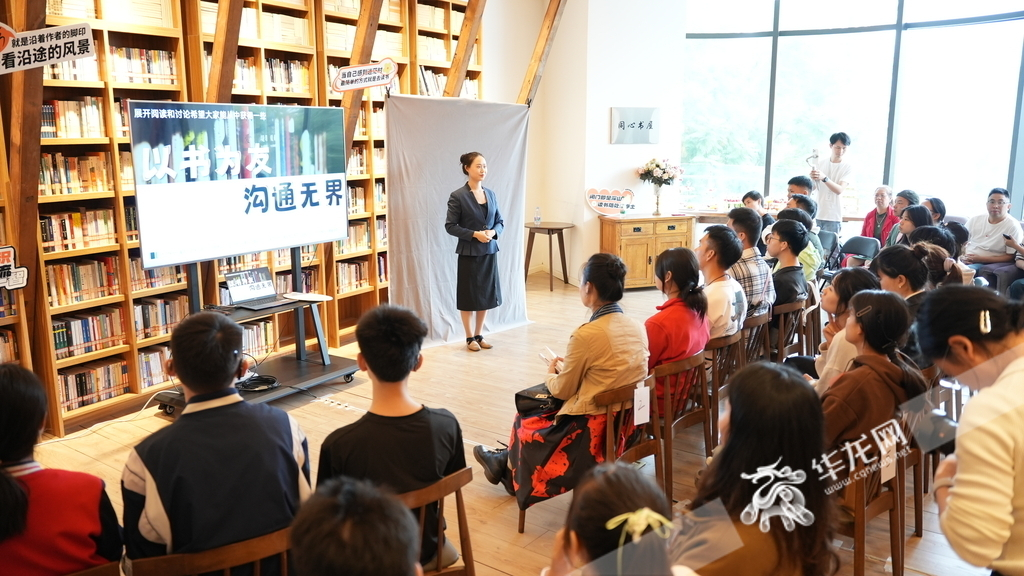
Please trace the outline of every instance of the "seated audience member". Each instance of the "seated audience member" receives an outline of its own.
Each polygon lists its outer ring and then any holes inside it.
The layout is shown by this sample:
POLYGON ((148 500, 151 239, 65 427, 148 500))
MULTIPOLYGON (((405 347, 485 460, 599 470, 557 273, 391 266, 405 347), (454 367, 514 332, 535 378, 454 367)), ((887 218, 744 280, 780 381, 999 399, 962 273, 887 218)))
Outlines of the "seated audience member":
POLYGON ((985 264, 1005 262, 1014 261, 1015 249, 1009 246, 1004 235, 1009 236, 1014 243, 1019 244, 1024 240, 1024 233, 1019 222, 1009 215, 1010 205, 1009 192, 1002 188, 995 188, 989 193, 987 201, 987 214, 975 216, 969 219, 966 226, 970 234, 970 238, 962 260, 976 270, 985 264))
POLYGON ((903 212, 899 223, 900 237, 896 243, 909 246, 911 243, 909 238, 909 234, 919 227, 928 226, 932 224, 931 215, 927 208, 921 205, 907 207, 903 212))
POLYGON ((809 198, 815 189, 815 184, 808 175, 799 175, 790 179, 787 184, 787 198, 790 198, 795 195, 803 195, 809 198))
MULTIPOLYGON (((769 228, 775 222, 775 218, 768 212, 765 206, 763 197, 758 191, 750 191, 742 196, 742 201, 745 207, 754 210, 758 215, 761 221, 761 229, 769 228)), ((762 257, 765 253, 766 247, 759 235, 756 242, 756 247, 762 257)))
POLYGON ((786 208, 791 209, 800 209, 807 213, 811 218, 813 220, 817 213, 818 207, 817 203, 810 197, 802 194, 791 195, 787 203, 786 208))
POLYGON ((969 240, 969 233, 965 226, 959 222, 949 221, 944 224, 944 228, 953 235, 957 245, 956 255, 955 258, 963 276, 965 284, 972 284, 976 271, 968 265, 962 262, 962 256, 965 254, 966 246, 969 240))
POLYGON ((818 379, 812 382, 819 395, 823 394, 834 380, 847 369, 857 355, 857 348, 847 340, 845 328, 848 320, 850 301, 855 294, 863 291, 880 289, 880 284, 876 276, 864 267, 843 268, 835 274, 830 284, 821 293, 821 307, 828 315, 829 321, 823 330, 824 341, 819 345, 820 355, 813 361, 818 379))
MULTIPOLYGON (((128 456, 122 477, 124 535, 127 558, 132 559, 169 554, 199 552, 268 534, 289 526, 301 503, 310 494, 308 450, 305 435, 287 412, 267 405, 245 402, 232 385, 247 372, 248 364, 243 351, 243 328, 220 312, 202 312, 190 315, 180 322, 171 335, 171 357, 166 364, 166 372, 181 381, 187 405, 175 421, 139 443, 128 456)), ((265 566, 266 574, 277 574, 280 566, 265 566)))
POLYGON ((773 275, 773 281, 776 294, 774 306, 788 304, 801 300, 805 300, 807 296, 807 285, 805 275, 798 260, 797 254, 806 249, 808 244, 808 233, 804 225, 794 220, 780 220, 774 226, 768 238, 768 254, 779 261, 773 275))
MULTIPOLYGON (((901 218, 905 209, 910 206, 919 205, 920 201, 918 194, 911 190, 903 190, 897 194, 893 204, 894 208, 894 212, 897 218, 901 218)), ((897 244, 901 238, 901 234, 898 225, 893 227, 885 241, 881 244, 885 247, 897 244)))
POLYGON ((959 270, 964 284, 971 284, 975 270, 958 261, 961 247, 945 224, 936 226, 924 226, 916 228, 909 236, 911 245, 926 242, 944 249, 948 254, 952 262, 946 262, 943 266, 956 266, 959 270))
POLYGON ((708 317, 711 339, 732 335, 741 329, 746 317, 747 302, 743 287, 729 274, 729 270, 742 256, 743 248, 737 235, 725 225, 714 225, 707 228, 705 235, 701 238, 696 253, 705 282, 704 290, 708 301, 708 317))
POLYGON ((632 466, 618 463, 604 463, 591 470, 574 491, 565 525, 556 534, 551 566, 543 574, 550 576, 567 576, 581 573, 590 576, 658 575, 663 576, 692 573, 673 569, 669 566, 666 545, 672 526, 672 512, 663 492, 656 483, 632 466))
MULTIPOLYGON (((429 408, 411 398, 408 388, 410 373, 422 367, 423 359, 420 350, 428 328, 413 312, 403 307, 384 304, 366 312, 358 322, 355 333, 360 350, 356 358, 360 369, 366 372, 372 382, 372 400, 368 410, 358 421, 331 432, 321 446, 317 481, 318 487, 330 479, 342 476, 368 480, 398 493, 410 492, 430 485, 466 466, 461 429, 454 415, 444 408, 429 408)), ((428 570, 437 569, 437 503, 428 506, 419 562, 428 570)), ((448 567, 458 559, 458 553, 446 537, 440 568, 448 567)), ((506 489, 512 485, 506 480, 506 489)))
POLYGON ((860 236, 871 237, 879 240, 880 244, 884 245, 892 229, 899 224, 900 219, 892 205, 892 196, 891 189, 887 186, 880 186, 875 190, 874 197, 875 207, 865 216, 860 236))
POLYGON ((720 449, 703 475, 677 544, 673 545, 672 561, 682 565, 702 565, 696 571, 702 576, 765 576, 828 575, 837 572, 839 561, 832 544, 834 510, 822 476, 814 471, 814 464, 825 452, 823 415, 820 402, 812 387, 791 368, 759 361, 742 369, 730 378, 725 408, 719 420, 720 449), (751 505, 776 478, 767 475, 760 480, 752 480, 753 473, 763 469, 773 470, 779 481, 794 480, 789 472, 806 471, 806 477, 798 486, 804 500, 791 509, 796 513, 785 517, 794 521, 784 525, 784 514, 768 514, 764 507, 777 506, 783 502, 774 499, 751 512, 751 505), (736 549, 727 543, 734 529, 743 545, 736 549))
POLYGON ((743 287, 747 302, 747 318, 763 314, 769 310, 775 299, 774 285, 771 278, 771 269, 753 245, 754 238, 761 238, 761 221, 752 210, 745 208, 735 208, 729 212, 728 226, 736 233, 743 247, 742 257, 730 269, 730 274, 743 287))
POLYGON ((1019 574, 1024 560, 1024 499, 1024 472, 1020 455, 1024 449, 1024 390, 1024 364, 1020 352, 1024 343, 1024 314, 1020 303, 1007 301, 992 291, 981 287, 949 286, 930 293, 919 314, 922 351, 945 373, 974 390, 981 390, 963 408, 956 437, 955 456, 946 458, 939 464, 933 487, 941 529, 953 550, 969 564, 987 568, 979 574, 1019 574))
POLYGON ((940 225, 944 223, 946 215, 946 208, 944 203, 941 199, 934 197, 930 198, 926 198, 921 204, 929 210, 933 224, 940 225))
MULTIPOLYGON (((848 371, 837 377, 821 397, 825 420, 825 453, 841 449, 850 442, 873 442, 872 430, 894 418, 898 406, 925 392, 927 384, 918 369, 906 361, 899 351, 904 342, 912 321, 905 302, 898 295, 882 290, 871 290, 858 293, 851 298, 849 316, 846 326, 846 339, 857 348, 857 355, 848 371)), ((870 453, 878 454, 879 446, 871 446, 870 453)), ((848 468, 841 471, 844 475, 850 473, 848 468)))
POLYGON ((0 572, 12 575, 60 576, 119 560, 122 554, 122 538, 116 515, 101 479, 85 473, 54 469, 45 469, 33 459, 34 447, 43 428, 47 409, 47 398, 42 384, 34 373, 16 364, 0 364, 0 572))
POLYGON ((384 493, 367 481, 339 477, 319 484, 317 491, 303 504, 295 518, 291 533, 291 554, 297 573, 303 576, 422 576, 423 570, 418 561, 417 548, 420 544, 416 519, 398 499, 384 493))
POLYGON ((590 256, 580 275, 580 299, 592 314, 589 321, 578 328, 570 338, 565 356, 551 359, 545 384, 553 397, 563 401, 560 406, 515 417, 509 449, 487 450, 480 446, 474 447, 474 456, 483 467, 487 479, 493 484, 501 482, 506 474, 510 474, 520 510, 575 488, 586 472, 604 460, 605 412, 595 404, 594 397, 599 393, 644 380, 648 373, 648 346, 645 329, 638 323, 624 314, 619 302, 623 296, 626 267, 618 256, 601 253, 590 256))
POLYGON ((786 220, 793 220, 801 223, 807 231, 808 246, 798 254, 798 259, 803 268, 803 272, 807 281, 812 282, 816 281, 817 271, 824 266, 823 248, 818 237, 808 226, 814 222, 807 213, 800 209, 786 209, 779 212, 778 217, 779 221, 786 220))

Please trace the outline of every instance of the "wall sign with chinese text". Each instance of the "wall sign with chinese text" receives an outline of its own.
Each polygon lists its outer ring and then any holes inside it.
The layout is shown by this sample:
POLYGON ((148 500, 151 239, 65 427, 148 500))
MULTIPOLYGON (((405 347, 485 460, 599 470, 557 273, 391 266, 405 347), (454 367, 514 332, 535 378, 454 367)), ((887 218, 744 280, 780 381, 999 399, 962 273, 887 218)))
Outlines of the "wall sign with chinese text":
POLYGON ((332 89, 336 92, 341 92, 390 84, 398 71, 397 65, 391 58, 385 58, 379 62, 372 64, 350 66, 342 68, 332 82, 332 89))
POLYGON ((143 265, 148 268, 334 241, 347 236, 348 187, 345 174, 348 151, 344 141, 344 112, 342 108, 128 101, 128 109, 143 265))
POLYGON ((27 285, 29 274, 27 267, 17 265, 16 250, 13 246, 2 246, 0 249, 0 288, 4 288, 11 290, 23 288, 27 285))
POLYGON ((94 44, 90 24, 81 23, 26 32, 16 33, 4 24, 0 23, 0 75, 94 55, 94 44))
POLYGON ((611 144, 636 144, 659 143, 660 137, 660 108, 655 108, 612 107, 611 112, 611 144))
POLYGON ((606 215, 620 215, 626 211, 635 209, 633 192, 629 189, 621 190, 612 190, 591 188, 585 192, 587 205, 599 214, 606 215))

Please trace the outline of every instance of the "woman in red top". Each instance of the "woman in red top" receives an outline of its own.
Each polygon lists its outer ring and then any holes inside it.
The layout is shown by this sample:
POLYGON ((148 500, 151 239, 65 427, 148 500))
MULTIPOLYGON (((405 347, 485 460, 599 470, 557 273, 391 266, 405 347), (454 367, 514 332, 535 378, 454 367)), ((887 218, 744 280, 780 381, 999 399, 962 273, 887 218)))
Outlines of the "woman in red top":
POLYGON ((892 228, 900 222, 892 206, 891 189, 887 186, 880 186, 875 191, 874 199, 876 207, 865 216, 861 232, 861 236, 877 238, 883 246, 892 228))
MULTIPOLYGON (((659 255, 655 264, 656 287, 666 296, 667 301, 657 308, 658 312, 645 322, 650 354, 648 366, 651 370, 659 365, 675 362, 702 352, 710 337, 709 325, 706 317, 707 307, 707 298, 700 283, 699 267, 696 255, 691 249, 679 247, 666 250, 659 255)), ((659 409, 662 405, 663 392, 659 381, 656 386, 659 409)))
POLYGON ((101 479, 88 474, 43 468, 33 460, 33 449, 43 425, 47 404, 42 385, 33 373, 15 364, 2 364, 0 368, 0 573, 22 576, 58 576, 119 560, 122 553, 122 539, 116 516, 101 479))

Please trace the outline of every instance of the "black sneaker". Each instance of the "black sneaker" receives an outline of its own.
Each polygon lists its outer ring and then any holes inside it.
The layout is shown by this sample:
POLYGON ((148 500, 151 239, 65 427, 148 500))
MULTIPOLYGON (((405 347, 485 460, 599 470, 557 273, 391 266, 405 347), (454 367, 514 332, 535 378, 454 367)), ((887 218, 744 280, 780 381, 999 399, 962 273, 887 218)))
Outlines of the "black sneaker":
POLYGON ((487 449, 480 445, 476 445, 473 450, 474 457, 482 466, 487 481, 496 485, 507 475, 508 449, 487 449))

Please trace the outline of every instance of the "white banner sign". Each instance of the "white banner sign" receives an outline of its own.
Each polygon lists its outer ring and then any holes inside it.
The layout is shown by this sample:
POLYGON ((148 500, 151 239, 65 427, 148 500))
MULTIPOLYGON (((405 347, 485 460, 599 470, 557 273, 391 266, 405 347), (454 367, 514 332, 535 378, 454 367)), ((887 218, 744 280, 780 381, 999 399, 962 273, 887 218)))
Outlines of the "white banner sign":
POLYGON ((20 33, 16 33, 4 24, 0 23, 0 75, 94 55, 94 44, 90 24, 81 23, 20 33))
POLYGON ((332 83, 332 89, 336 92, 341 92, 389 84, 397 73, 397 66, 391 58, 386 58, 375 64, 358 65, 342 68, 332 83))

